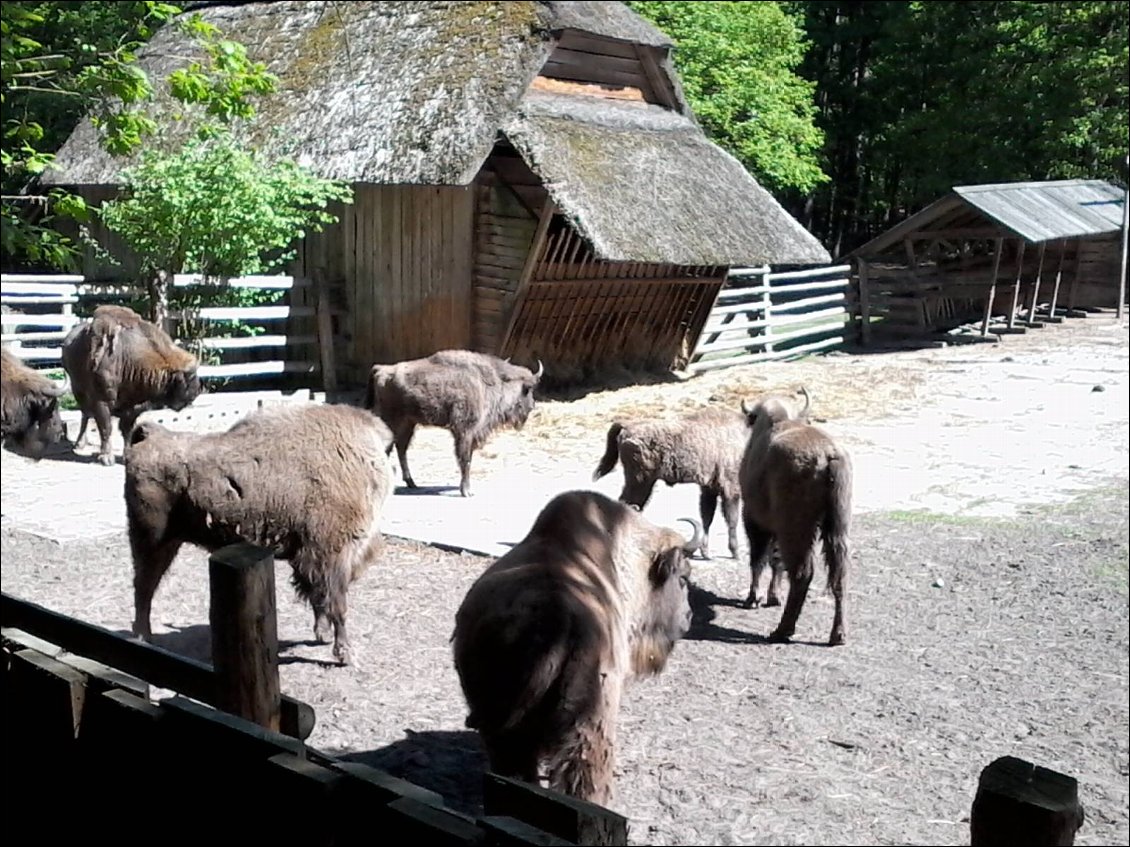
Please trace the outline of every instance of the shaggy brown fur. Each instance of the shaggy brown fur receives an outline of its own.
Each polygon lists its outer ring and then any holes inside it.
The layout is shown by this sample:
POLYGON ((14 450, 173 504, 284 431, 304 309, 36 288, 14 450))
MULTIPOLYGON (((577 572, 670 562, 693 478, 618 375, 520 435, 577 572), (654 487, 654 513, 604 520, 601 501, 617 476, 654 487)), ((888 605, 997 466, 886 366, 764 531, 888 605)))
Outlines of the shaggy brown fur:
POLYGON ((66 439, 65 430, 59 411, 58 398, 67 391, 67 384, 47 378, 30 367, 4 347, 2 351, 2 366, 0 384, 0 440, 8 447, 30 457, 37 458, 50 446, 66 439))
POLYGON ((73 393, 82 412, 82 420, 77 441, 82 441, 90 418, 94 418, 101 440, 99 461, 107 466, 114 462, 111 444, 111 416, 118 416, 123 439, 128 441, 130 432, 140 415, 147 410, 165 407, 178 411, 192 403, 202 390, 196 357, 174 344, 166 332, 125 307, 104 304, 96 309, 91 320, 77 325, 68 334, 62 346, 62 362, 71 380, 73 393))
MULTIPOLYGON (((751 588, 745 606, 760 605, 759 585, 769 545, 775 539, 784 570, 789 573, 790 585, 785 610, 770 640, 787 642, 793 635, 813 575, 817 538, 821 536, 829 588, 835 600, 835 614, 829 643, 835 645, 845 643, 845 593, 850 556, 849 543, 851 516, 852 464, 848 452, 821 429, 796 418, 795 406, 786 398, 770 395, 749 408, 742 402, 752 428, 740 470, 743 504, 743 519, 750 543, 751 588)), ((770 592, 771 603, 779 591, 780 571, 775 567, 770 592)))
POLYGON ((678 640, 690 626, 687 555, 702 542, 701 526, 689 543, 673 530, 654 526, 632 508, 595 492, 574 490, 557 496, 542 510, 526 538, 488 568, 470 588, 457 613, 453 638, 455 664, 470 711, 466 726, 479 730, 493 771, 536 783, 540 762, 545 762, 551 788, 603 805, 611 801, 616 725, 623 685, 631 678, 659 673, 678 640))
MULTIPOLYGON (((619 497, 621 501, 643 509, 649 501, 656 483, 662 481, 671 486, 682 483, 692 483, 700 486, 700 514, 705 531, 709 533, 719 497, 728 531, 729 551, 734 558, 738 557, 738 523, 741 495, 738 474, 743 450, 749 435, 746 417, 732 409, 706 408, 670 421, 650 421, 614 422, 608 430, 605 453, 593 475, 594 482, 612 471, 619 460, 623 467, 624 485, 619 497)), ((704 558, 710 558, 708 544, 704 543, 701 551, 704 558)))
POLYGON ((154 423, 143 423, 135 428, 125 455, 125 495, 134 568, 136 634, 149 638, 152 597, 183 542, 210 550, 241 541, 262 545, 292 564, 294 588, 314 609, 316 639, 326 641, 331 623, 334 631, 334 656, 345 665, 352 660, 345 624, 348 586, 377 558, 383 544, 378 526, 382 508, 391 490, 391 471, 385 450, 392 437, 385 426, 365 410, 335 405, 306 405, 259 410, 236 423, 227 432, 207 434, 174 433, 154 423))
POLYGON ((452 433, 461 474, 460 490, 463 497, 470 496, 470 467, 473 453, 483 445, 494 431, 503 426, 521 429, 535 405, 534 391, 543 373, 540 363, 537 373, 490 355, 464 350, 438 351, 427 358, 406 361, 391 365, 374 365, 370 374, 365 406, 381 417, 392 431, 405 484, 410 488, 417 488, 408 467, 407 452, 417 425, 443 426, 452 433))

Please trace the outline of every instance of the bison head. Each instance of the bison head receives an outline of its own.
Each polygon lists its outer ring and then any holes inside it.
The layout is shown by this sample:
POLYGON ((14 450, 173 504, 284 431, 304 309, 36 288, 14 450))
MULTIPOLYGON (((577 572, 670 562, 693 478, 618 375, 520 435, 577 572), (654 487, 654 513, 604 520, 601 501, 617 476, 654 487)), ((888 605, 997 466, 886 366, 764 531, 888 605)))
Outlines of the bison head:
POLYGON ((648 571, 648 596, 643 607, 643 613, 632 639, 632 671, 638 675, 648 675, 660 673, 676 643, 689 631, 692 615, 689 597, 690 566, 688 557, 700 549, 705 539, 705 534, 699 522, 689 518, 682 518, 694 527, 692 539, 685 540, 672 530, 660 530, 661 546, 652 559, 648 571))
POLYGON ((28 394, 23 398, 24 412, 22 424, 8 432, 5 444, 15 452, 28 457, 38 459, 52 446, 57 443, 67 443, 66 430, 60 414, 58 403, 58 397, 68 389, 66 383, 57 383, 51 387, 38 392, 28 394))
POLYGON ((797 420, 808 423, 811 398, 806 388, 802 386, 796 395, 772 394, 764 395, 751 406, 743 399, 741 403, 741 409, 751 429, 760 423, 772 425, 785 420, 797 420), (800 404, 799 397, 803 397, 803 405, 800 404))
POLYGON ((178 412, 190 405, 202 392, 203 388, 196 366, 187 369, 173 371, 169 375, 163 400, 163 405, 178 412))
POLYGON ((504 401, 505 417, 507 423, 519 430, 523 428, 535 405, 534 392, 544 373, 544 367, 539 359, 537 371, 504 362, 500 367, 500 377, 502 378, 507 402, 504 401))

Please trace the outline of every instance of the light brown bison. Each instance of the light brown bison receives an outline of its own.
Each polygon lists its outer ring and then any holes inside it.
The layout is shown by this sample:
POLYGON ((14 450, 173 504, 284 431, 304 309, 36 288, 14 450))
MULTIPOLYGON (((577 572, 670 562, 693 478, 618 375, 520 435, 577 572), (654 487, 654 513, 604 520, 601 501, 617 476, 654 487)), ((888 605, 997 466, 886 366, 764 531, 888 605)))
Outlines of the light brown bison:
POLYGON ((374 365, 370 374, 365 405, 384 420, 392 432, 405 484, 410 488, 417 488, 408 467, 407 452, 417 425, 441 426, 452 433, 461 474, 460 493, 465 497, 471 496, 470 468, 473 455, 499 427, 508 426, 521 429, 535 406, 534 391, 544 371, 540 364, 536 373, 491 355, 464 350, 448 350, 435 353, 428 357, 389 365, 374 365))
POLYGON ((65 428, 59 412, 59 397, 67 391, 66 383, 49 379, 24 363, 5 347, 2 352, 2 364, 0 384, 0 441, 10 449, 33 458, 38 458, 53 444, 66 440, 65 428))
POLYGON ((469 709, 466 725, 479 731, 494 772, 536 783, 540 764, 544 760, 551 788, 603 805, 611 800, 617 718, 624 683, 631 678, 660 673, 674 647, 690 626, 687 556, 702 543, 701 526, 689 542, 673 530, 654 526, 633 508, 593 491, 570 491, 557 496, 544 507, 526 538, 493 564, 472 584, 457 613, 453 638, 455 665, 469 709))
MULTIPOLYGON (((789 573, 790 585, 783 615, 770 640, 787 641, 792 637, 813 576, 817 539, 822 539, 829 588, 836 604, 829 644, 836 645, 845 642, 844 598, 850 557, 849 538, 851 519, 852 465, 849 453, 821 429, 800 419, 792 398, 769 394, 750 407, 742 403, 751 431, 740 469, 743 520, 750 544, 751 585, 746 607, 762 604, 759 586, 770 542, 776 542, 783 569, 789 573)), ((769 605, 778 603, 780 569, 775 567, 769 593, 769 605)))
POLYGON ((240 540, 261 545, 292 564, 294 588, 314 609, 316 639, 326 641, 331 623, 334 634, 333 656, 346 665, 352 660, 346 629, 347 589, 381 553, 382 540, 378 525, 382 507, 391 489, 391 470, 385 449, 392 438, 384 425, 364 410, 338 405, 306 405, 262 409, 243 418, 225 432, 208 434, 174 433, 152 422, 135 427, 125 454, 125 496, 134 569, 135 633, 149 639, 152 597, 182 544, 191 543, 211 551, 240 540))
MULTIPOLYGON (((692 483, 700 487, 700 513, 704 529, 708 536, 719 497, 728 532, 728 545, 732 557, 738 558, 738 530, 741 494, 738 475, 742 454, 750 432, 745 415, 730 409, 704 408, 672 420, 632 421, 616 421, 609 428, 606 439, 606 450, 593 475, 593 482, 612 472, 619 460, 623 468, 624 484, 618 499, 642 510, 650 500, 655 484, 660 481, 670 485, 692 483)), ((708 543, 704 542, 701 552, 704 558, 710 558, 708 543)))
POLYGON ((114 461, 111 443, 111 416, 118 416, 122 436, 126 441, 139 416, 147 410, 166 407, 178 412, 193 402, 202 390, 196 357, 176 345, 165 331, 125 307, 104 304, 95 309, 91 320, 76 325, 67 335, 62 345, 62 362, 71 380, 73 393, 82 412, 82 419, 76 443, 82 441, 90 418, 94 418, 101 440, 99 462, 110 466, 114 461))

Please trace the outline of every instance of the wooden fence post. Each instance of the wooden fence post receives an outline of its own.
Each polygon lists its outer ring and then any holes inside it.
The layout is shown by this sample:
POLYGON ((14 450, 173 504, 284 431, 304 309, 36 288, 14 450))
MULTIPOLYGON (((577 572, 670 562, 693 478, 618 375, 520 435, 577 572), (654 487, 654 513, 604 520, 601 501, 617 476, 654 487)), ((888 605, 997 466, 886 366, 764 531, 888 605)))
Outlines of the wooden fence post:
POLYGON ((765 289, 762 296, 762 310, 765 323, 764 329, 762 334, 764 340, 763 347, 765 352, 773 352, 774 346, 772 340, 772 327, 771 323, 772 315, 772 300, 770 288, 772 274, 768 270, 763 277, 763 286, 765 289))
POLYGON ((512 817, 573 844, 616 847, 627 844, 627 819, 601 806, 581 800, 528 783, 488 772, 484 775, 483 792, 484 815, 488 817, 501 816, 512 817))
POLYGON ((251 544, 241 543, 225 547, 213 553, 209 560, 210 592, 210 618, 213 665, 217 688, 217 704, 219 708, 277 732, 280 726, 281 695, 279 682, 274 560, 271 552, 251 544))
POLYGON ((333 341, 333 325, 328 287, 323 268, 317 268, 314 273, 313 282, 316 288, 317 303, 316 308, 317 332, 320 355, 320 365, 322 376, 323 390, 328 393, 337 390, 336 369, 333 341))
POLYGON ((868 262, 861 258, 858 262, 858 274, 860 321, 860 341, 863 346, 870 346, 872 338, 871 315, 871 306, 868 275, 868 262))
POLYGON ((996 845, 1047 845, 1051 847, 1070 847, 1074 842, 1076 832, 1082 824, 1084 813, 1078 799, 1077 781, 1073 778, 1010 756, 997 759, 982 770, 970 817, 971 847, 992 847, 996 845))

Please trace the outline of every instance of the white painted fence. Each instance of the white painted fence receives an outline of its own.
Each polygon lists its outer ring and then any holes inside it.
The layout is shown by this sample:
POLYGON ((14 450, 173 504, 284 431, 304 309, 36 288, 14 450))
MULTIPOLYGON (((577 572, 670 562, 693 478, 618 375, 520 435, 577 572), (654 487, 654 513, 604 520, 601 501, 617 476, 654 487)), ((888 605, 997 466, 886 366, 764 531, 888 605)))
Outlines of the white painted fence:
MULTIPOLYGON (((82 319, 74 314, 74 306, 79 303, 113 302, 135 290, 131 285, 113 286, 90 284, 81 276, 69 275, 0 275, 0 302, 4 306, 1 343, 34 367, 58 367, 61 357, 61 344, 70 328, 82 319), (34 313, 24 313, 30 306, 34 313)), ((178 321, 188 317, 219 324, 236 321, 273 328, 281 325, 282 331, 242 337, 207 337, 200 341, 203 348, 216 351, 222 360, 228 351, 270 348, 278 349, 281 357, 263 361, 202 364, 198 372, 205 379, 260 377, 286 373, 314 373, 320 370, 317 335, 286 335, 286 321, 292 317, 316 317, 315 307, 282 305, 250 307, 204 307, 190 314, 174 313, 170 315, 175 337, 178 321), (313 347, 311 355, 300 362, 285 359, 286 349, 313 347)), ((228 281, 232 287, 272 290, 289 290, 309 285, 309 280, 284 276, 249 276, 228 281)), ((174 285, 180 287, 204 283, 198 275, 175 275, 174 285)))
POLYGON ((850 331, 850 265, 845 264, 790 272, 772 273, 768 267, 732 269, 708 319, 687 370, 693 372, 769 360, 791 358, 844 344, 850 331))

